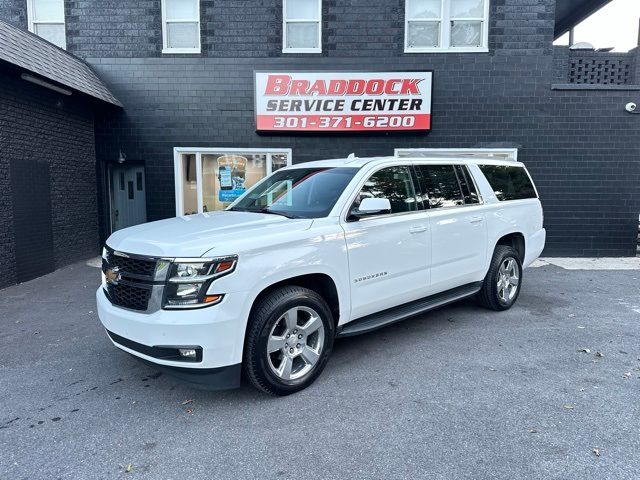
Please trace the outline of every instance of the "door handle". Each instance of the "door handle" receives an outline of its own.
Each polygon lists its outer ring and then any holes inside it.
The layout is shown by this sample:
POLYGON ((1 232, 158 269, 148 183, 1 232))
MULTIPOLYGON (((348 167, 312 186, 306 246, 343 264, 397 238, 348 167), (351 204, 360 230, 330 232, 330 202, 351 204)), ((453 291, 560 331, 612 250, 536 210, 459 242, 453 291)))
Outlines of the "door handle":
POLYGON ((411 227, 410 228, 409 232, 413 234, 418 233, 425 232, 427 229, 427 227, 423 225, 416 225, 411 227))
POLYGON ((483 221, 483 217, 479 216, 474 216, 469 219, 470 223, 480 223, 483 221))

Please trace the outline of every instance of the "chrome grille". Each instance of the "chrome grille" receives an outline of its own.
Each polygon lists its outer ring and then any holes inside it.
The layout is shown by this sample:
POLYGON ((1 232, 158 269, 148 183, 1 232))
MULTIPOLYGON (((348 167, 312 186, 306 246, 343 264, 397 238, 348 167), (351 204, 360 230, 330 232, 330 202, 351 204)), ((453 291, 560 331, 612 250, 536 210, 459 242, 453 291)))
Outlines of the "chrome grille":
POLYGON ((158 302, 156 297, 161 296, 164 279, 156 278, 156 269, 158 262, 157 258, 128 254, 114 251, 106 246, 106 257, 103 261, 102 269, 106 276, 108 270, 112 276, 115 272, 117 276, 114 281, 105 283, 104 289, 107 296, 113 305, 137 311, 149 311, 151 297, 155 298, 154 305, 158 302), (154 296, 154 288, 159 292, 154 296))

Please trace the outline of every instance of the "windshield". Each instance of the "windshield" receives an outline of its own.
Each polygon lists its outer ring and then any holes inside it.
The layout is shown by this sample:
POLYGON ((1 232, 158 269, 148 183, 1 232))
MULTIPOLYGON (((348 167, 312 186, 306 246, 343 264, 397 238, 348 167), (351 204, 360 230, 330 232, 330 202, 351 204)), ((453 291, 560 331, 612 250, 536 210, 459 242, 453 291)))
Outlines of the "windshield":
POLYGON ((278 214, 293 218, 318 218, 327 216, 346 187, 358 170, 354 168, 336 167, 338 168, 301 168, 282 170, 276 172, 256 186, 228 209, 235 211, 246 211, 278 214))

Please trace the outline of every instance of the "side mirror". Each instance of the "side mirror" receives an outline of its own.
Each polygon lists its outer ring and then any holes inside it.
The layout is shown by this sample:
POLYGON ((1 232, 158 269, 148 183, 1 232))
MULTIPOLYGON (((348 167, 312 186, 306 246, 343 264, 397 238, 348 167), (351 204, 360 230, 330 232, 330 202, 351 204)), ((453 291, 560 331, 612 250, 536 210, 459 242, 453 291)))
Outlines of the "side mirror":
POLYGON ((380 214, 391 213, 391 205, 389 199, 385 198, 364 198, 361 202, 358 208, 353 210, 350 216, 357 219, 380 214))

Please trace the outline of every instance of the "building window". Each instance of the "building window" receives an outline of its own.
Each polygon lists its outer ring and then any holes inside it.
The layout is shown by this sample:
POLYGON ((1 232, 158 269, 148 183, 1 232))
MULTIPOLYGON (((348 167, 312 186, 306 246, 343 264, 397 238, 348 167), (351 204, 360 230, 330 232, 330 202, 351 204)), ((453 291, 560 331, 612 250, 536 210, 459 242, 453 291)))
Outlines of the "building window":
POLYGON ((176 215, 179 216, 221 210, 227 207, 247 190, 263 178, 280 168, 291 165, 292 157, 290 149, 259 149, 205 148, 193 149, 177 147, 174 151, 174 163, 176 206, 176 215))
POLYGON ((409 53, 432 52, 488 52, 488 30, 489 0, 405 0, 405 52, 409 53))
POLYGON ((200 38, 200 9, 199 0, 162 0, 162 22, 163 44, 163 53, 200 53, 201 49, 200 38))
POLYGON ((61 48, 66 49, 65 19, 64 10, 64 0, 27 0, 28 22, 28 27, 30 31, 61 48))
POLYGON ((283 52, 288 53, 316 53, 321 52, 321 0, 283 0, 283 52))

